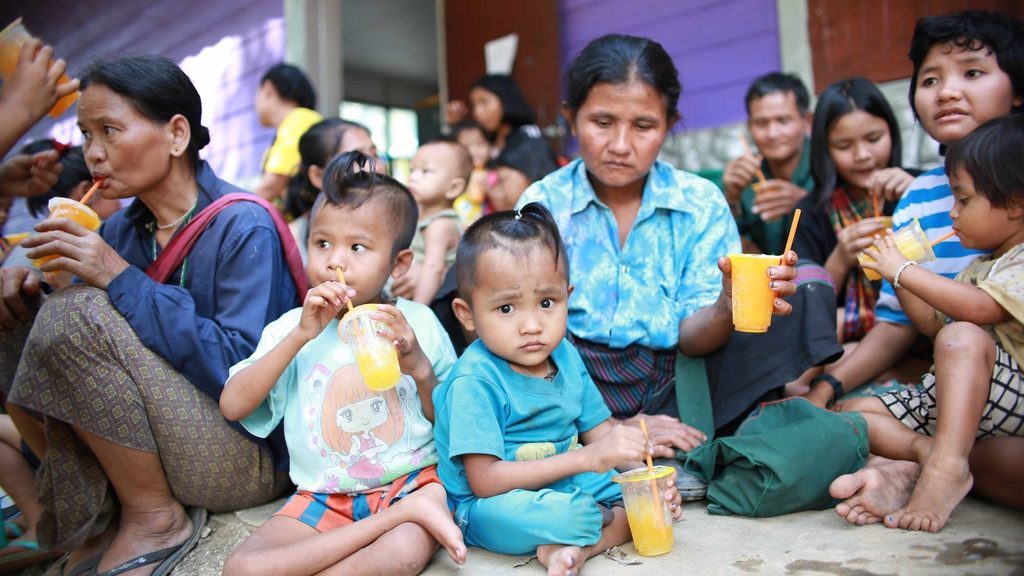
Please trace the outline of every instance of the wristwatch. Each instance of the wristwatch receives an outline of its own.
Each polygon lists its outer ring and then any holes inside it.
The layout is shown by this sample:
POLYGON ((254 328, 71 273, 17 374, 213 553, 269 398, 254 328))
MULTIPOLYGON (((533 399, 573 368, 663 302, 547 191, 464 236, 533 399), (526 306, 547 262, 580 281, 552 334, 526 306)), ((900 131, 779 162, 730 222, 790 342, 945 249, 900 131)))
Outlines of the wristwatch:
POLYGON ((818 383, 822 381, 828 382, 833 391, 833 398, 827 403, 826 407, 830 409, 844 393, 844 390, 840 381, 829 373, 823 373, 813 378, 810 382, 811 389, 818 383))

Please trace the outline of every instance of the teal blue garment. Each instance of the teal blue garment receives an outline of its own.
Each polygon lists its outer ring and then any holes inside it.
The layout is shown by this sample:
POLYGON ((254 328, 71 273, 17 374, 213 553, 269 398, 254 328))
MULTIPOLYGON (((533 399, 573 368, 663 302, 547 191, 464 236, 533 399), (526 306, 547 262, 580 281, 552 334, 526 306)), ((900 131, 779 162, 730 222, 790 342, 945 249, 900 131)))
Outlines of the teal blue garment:
POLYGON ((550 356, 559 371, 552 381, 520 374, 512 370, 507 361, 495 355, 478 339, 470 345, 456 363, 448 378, 434 390, 435 418, 435 444, 439 454, 439 475, 450 496, 460 502, 474 498, 460 456, 467 454, 489 454, 507 461, 535 460, 577 448, 580 435, 607 420, 610 413, 586 369, 575 347, 564 338, 550 356))
POLYGON ((570 277, 575 289, 569 300, 569 330, 574 336, 619 349, 635 344, 658 350, 674 349, 678 343, 680 321, 717 299, 722 287, 717 258, 741 251, 737 227, 722 193, 712 182, 657 161, 647 176, 640 207, 624 246, 620 248, 618 227, 612 212, 596 195, 588 179, 585 163, 578 159, 527 188, 517 205, 535 201, 545 204, 553 214, 565 243, 570 265, 570 277))
MULTIPOLYGON (((760 216, 752 211, 754 203, 755 193, 752 186, 748 186, 741 192, 741 201, 740 212, 736 217, 741 235, 755 242, 764 254, 779 254, 784 249, 792 219, 792 214, 769 222, 763 221, 760 216)), ((800 159, 790 181, 797 186, 809 192, 813 190, 815 184, 810 165, 810 140, 805 138, 800 159)), ((761 167, 766 179, 772 179, 776 177, 771 174, 767 161, 763 161, 761 167)))
MULTIPOLYGON (((264 436, 283 422, 291 465, 289 471, 292 482, 300 489, 322 494, 357 493, 388 484, 398 477, 435 463, 437 459, 431 423, 424 415, 416 384, 410 376, 404 374, 396 387, 380 393, 367 389, 360 374, 351 348, 338 337, 338 320, 333 319, 317 338, 306 344, 289 364, 267 396, 254 412, 240 422, 255 436, 264 436)), ((446 378, 457 359, 447 334, 429 307, 400 298, 396 304, 413 330, 419 344, 439 379, 446 378)), ((231 368, 230 375, 238 373, 274 348, 298 325, 303 310, 297 307, 266 327, 252 356, 231 368)))
POLYGON ((610 480, 611 474, 584 473, 555 483, 542 490, 515 490, 496 496, 468 501, 456 507, 455 520, 462 530, 467 545, 480 547, 499 553, 513 555, 535 554, 537 546, 554 543, 584 547, 594 545, 601 539, 602 517, 598 504, 606 505, 623 499, 619 486, 610 480))
POLYGON ((733 436, 719 438, 698 447, 687 455, 684 469, 708 483, 708 512, 712 514, 769 517, 806 510, 821 510, 837 504, 828 492, 829 485, 838 476, 855 472, 864 466, 869 453, 868 430, 864 417, 858 412, 835 413, 819 408, 801 397, 763 404, 744 421, 733 436))
POLYGON ((537 490, 514 490, 494 497, 477 498, 470 487, 461 458, 465 454, 489 454, 506 461, 537 460, 579 448, 579 437, 608 419, 610 414, 573 345, 564 339, 550 356, 559 373, 551 380, 519 374, 511 369, 508 362, 490 352, 480 339, 471 344, 460 357, 447 380, 435 389, 435 444, 439 453, 438 473, 451 499, 457 504, 456 518, 469 544, 508 554, 529 554, 540 544, 563 543, 583 546, 597 543, 601 530, 601 516, 596 504, 621 500, 621 491, 611 480, 611 474, 580 473, 537 490))

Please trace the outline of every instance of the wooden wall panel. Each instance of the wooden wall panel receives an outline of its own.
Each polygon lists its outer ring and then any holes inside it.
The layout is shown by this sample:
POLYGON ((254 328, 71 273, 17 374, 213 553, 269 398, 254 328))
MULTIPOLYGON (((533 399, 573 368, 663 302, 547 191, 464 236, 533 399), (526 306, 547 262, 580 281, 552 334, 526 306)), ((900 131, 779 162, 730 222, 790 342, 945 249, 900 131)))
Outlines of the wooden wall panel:
POLYGON ((679 70, 683 88, 679 109, 685 119, 683 126, 689 129, 708 128, 745 120, 743 97, 751 81, 758 76, 779 69, 781 62, 779 48, 775 0, 630 0, 563 0, 561 5, 563 23, 561 44, 563 71, 586 44, 600 36, 612 32, 649 37, 662 44, 679 70))
POLYGON ((966 9, 990 10, 1011 15, 1024 20, 1024 3, 1019 0, 808 0, 809 34, 813 56, 815 91, 819 92, 835 81, 853 76, 864 76, 876 83, 910 77, 912 66, 907 56, 916 19, 926 15, 939 15, 966 9))
MULTIPOLYGON (((211 143, 202 152, 221 177, 234 181, 245 181, 259 173, 262 154, 273 138, 273 130, 260 127, 252 106, 259 78, 265 70, 282 59, 284 52, 283 3, 279 0, 48 0, 36 0, 32 2, 0 2, 0 27, 20 15, 30 31, 55 47, 57 55, 68 61, 70 74, 79 75, 93 58, 121 54, 152 54, 165 56, 179 63, 196 85, 203 100, 203 122, 211 131, 211 143)), ((56 121, 47 117, 31 131, 29 137, 36 138, 52 135, 64 140, 80 141, 72 108, 56 121)))

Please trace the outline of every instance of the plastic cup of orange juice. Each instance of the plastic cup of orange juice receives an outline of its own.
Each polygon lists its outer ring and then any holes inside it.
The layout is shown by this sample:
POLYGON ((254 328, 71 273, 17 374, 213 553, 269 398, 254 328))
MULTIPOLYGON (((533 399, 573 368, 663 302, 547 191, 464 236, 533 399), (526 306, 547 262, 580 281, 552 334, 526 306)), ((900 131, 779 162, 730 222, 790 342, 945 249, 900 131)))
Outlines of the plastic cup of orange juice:
MULTIPOLYGON (((98 215, 86 205, 72 199, 59 197, 49 199, 48 206, 50 213, 49 218, 65 218, 74 221, 90 231, 96 231, 100 227, 101 221, 98 215)), ((55 253, 33 260, 33 264, 38 268, 43 264, 58 257, 55 253)))
MULTIPOLYGON (((916 218, 907 225, 894 233, 893 238, 896 246, 907 259, 920 263, 935 260, 935 255, 931 243, 921 227, 919 222, 916 218)), ((862 267, 866 277, 870 280, 880 280, 881 276, 874 271, 862 267)), ((863 252, 857 256, 862 266, 866 262, 874 262, 871 257, 863 252)))
POLYGON ((615 476, 611 479, 620 485, 622 492, 628 521, 637 553, 643 556, 655 556, 665 554, 672 550, 674 539, 672 516, 669 504, 664 498, 664 493, 668 488, 673 468, 666 466, 655 466, 651 469, 639 468, 615 476))
MULTIPOLYGON (((17 66, 18 60, 22 45, 32 38, 19 17, 0 32, 0 77, 6 82, 10 80, 17 66)), ((80 93, 76 91, 59 99, 49 112, 50 117, 57 118, 73 104, 78 98, 80 93)), ((72 81, 66 74, 62 74, 58 81, 58 85, 72 81)))
POLYGON ((392 388, 399 382, 401 375, 396 349, 393 342, 378 334, 378 330, 384 326, 382 322, 375 319, 370 315, 378 309, 377 304, 363 304, 346 313, 338 327, 339 335, 343 342, 352 347, 360 372, 368 388, 377 391, 383 391, 392 388))
POLYGON ((884 216, 875 218, 879 221, 878 227, 865 235, 866 236, 872 236, 876 234, 884 234, 886 230, 891 229, 893 224, 893 220, 891 216, 884 216))
POLYGON ((761 333, 767 332, 770 325, 776 293, 770 289, 770 280, 767 274, 768 267, 781 264, 781 257, 774 255, 730 254, 729 258, 732 266, 732 301, 733 323, 736 330, 740 332, 761 333))

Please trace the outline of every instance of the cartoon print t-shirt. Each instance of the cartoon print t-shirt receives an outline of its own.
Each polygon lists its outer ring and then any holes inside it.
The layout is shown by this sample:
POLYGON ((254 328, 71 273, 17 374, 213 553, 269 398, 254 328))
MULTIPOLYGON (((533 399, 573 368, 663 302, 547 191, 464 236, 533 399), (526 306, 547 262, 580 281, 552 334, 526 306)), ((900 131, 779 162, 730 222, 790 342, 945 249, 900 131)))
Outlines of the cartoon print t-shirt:
MULTIPOLYGON (((437 462, 432 425, 425 417, 415 383, 410 376, 404 374, 396 387, 383 392, 372 391, 364 384, 351 349, 339 339, 335 318, 318 337, 304 346, 286 369, 267 397, 255 411, 240 422, 253 435, 265 437, 283 420, 290 461, 290 477, 299 489, 320 493, 350 493, 370 491, 387 485, 400 476, 437 462)), ((450 340, 429 307, 399 298, 397 306, 407 319, 440 382, 446 378, 456 359, 450 340)), ((299 322, 302 310, 297 307, 266 327, 252 356, 231 368, 229 377, 243 369, 277 345, 299 322)))

